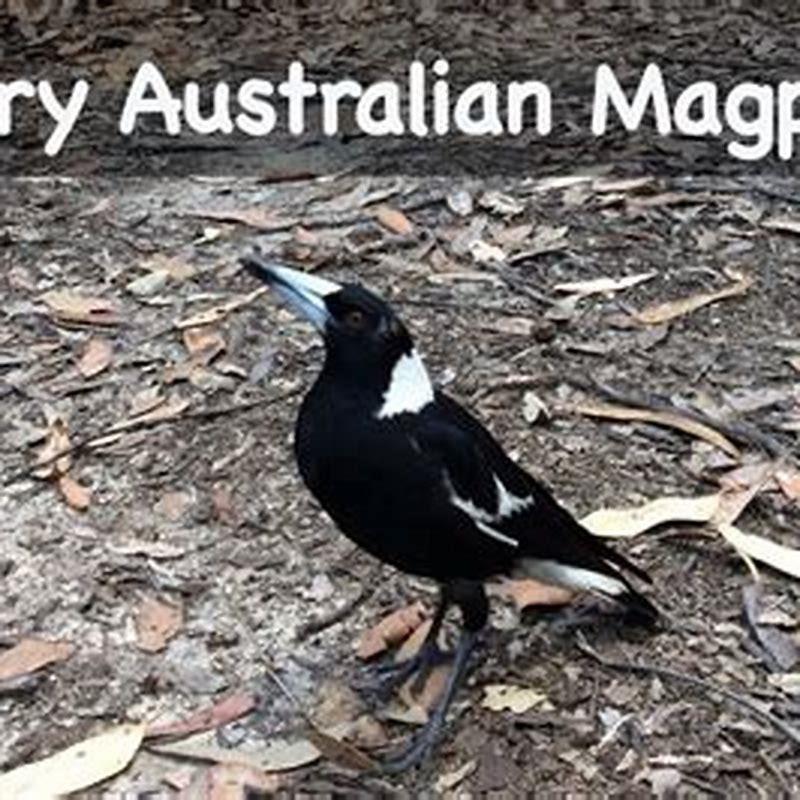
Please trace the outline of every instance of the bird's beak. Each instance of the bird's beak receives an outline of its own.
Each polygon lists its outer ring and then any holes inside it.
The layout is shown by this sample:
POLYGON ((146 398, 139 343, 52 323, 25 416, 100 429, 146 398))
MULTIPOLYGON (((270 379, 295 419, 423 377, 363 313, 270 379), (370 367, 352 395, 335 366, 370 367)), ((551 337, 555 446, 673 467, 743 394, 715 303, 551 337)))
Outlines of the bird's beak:
POLYGON ((293 310, 310 321, 319 331, 324 332, 326 324, 331 317, 325 302, 325 297, 338 291, 342 288, 339 284, 314 275, 299 271, 265 260, 256 253, 241 258, 242 265, 252 274, 275 289, 293 310))

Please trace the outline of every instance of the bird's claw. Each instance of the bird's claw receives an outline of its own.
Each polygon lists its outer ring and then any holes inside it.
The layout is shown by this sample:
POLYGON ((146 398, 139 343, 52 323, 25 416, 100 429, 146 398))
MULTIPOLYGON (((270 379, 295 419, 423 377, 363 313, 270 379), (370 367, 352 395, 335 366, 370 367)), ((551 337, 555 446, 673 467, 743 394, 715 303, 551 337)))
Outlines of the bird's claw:
POLYGON ((434 643, 424 644, 412 658, 403 661, 381 664, 371 668, 369 676, 357 684, 355 688, 364 693, 373 695, 381 702, 386 702, 398 688, 405 684, 410 677, 415 676, 414 682, 411 688, 413 693, 418 693, 424 686, 432 670, 440 664, 446 663, 451 660, 451 654, 443 651, 434 643))

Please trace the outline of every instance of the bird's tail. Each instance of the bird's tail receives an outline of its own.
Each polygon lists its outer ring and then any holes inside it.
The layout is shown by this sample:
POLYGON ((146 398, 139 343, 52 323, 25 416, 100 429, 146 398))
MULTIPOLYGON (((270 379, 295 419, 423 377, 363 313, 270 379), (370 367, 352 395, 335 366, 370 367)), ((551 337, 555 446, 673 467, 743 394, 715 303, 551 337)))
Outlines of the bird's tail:
POLYGON ((561 560, 524 557, 516 563, 512 573, 512 577, 526 577, 580 591, 595 592, 611 599, 624 609, 626 623, 652 627, 658 618, 659 612, 650 600, 636 590, 614 565, 605 560, 590 558, 582 560, 581 566, 561 560))

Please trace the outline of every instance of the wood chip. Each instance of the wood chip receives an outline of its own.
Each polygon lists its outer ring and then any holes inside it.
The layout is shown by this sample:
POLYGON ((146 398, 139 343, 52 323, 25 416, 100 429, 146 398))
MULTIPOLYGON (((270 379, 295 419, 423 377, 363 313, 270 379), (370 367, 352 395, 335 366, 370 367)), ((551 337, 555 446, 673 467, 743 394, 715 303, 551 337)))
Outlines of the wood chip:
POLYGON ((740 455, 738 448, 724 436, 709 426, 675 412, 653 410, 598 403, 585 403, 577 406, 575 412, 588 416, 630 422, 644 422, 666 427, 673 428, 708 442, 734 457, 739 459, 740 455))

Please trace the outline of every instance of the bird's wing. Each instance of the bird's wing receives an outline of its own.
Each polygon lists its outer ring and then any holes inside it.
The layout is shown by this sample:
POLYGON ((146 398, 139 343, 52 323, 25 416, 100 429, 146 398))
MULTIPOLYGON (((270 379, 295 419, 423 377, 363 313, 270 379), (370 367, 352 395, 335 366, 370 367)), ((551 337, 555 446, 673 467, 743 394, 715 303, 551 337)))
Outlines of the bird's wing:
POLYGON ((616 577, 618 568, 626 570, 649 583, 650 579, 646 573, 589 532, 565 509, 556 501, 549 491, 509 458, 498 443, 480 422, 454 400, 439 391, 436 398, 437 416, 430 426, 436 433, 430 444, 440 449, 449 474, 469 476, 467 480, 453 480, 456 501, 473 512, 473 518, 517 543, 520 554, 582 569, 599 570, 616 577))

